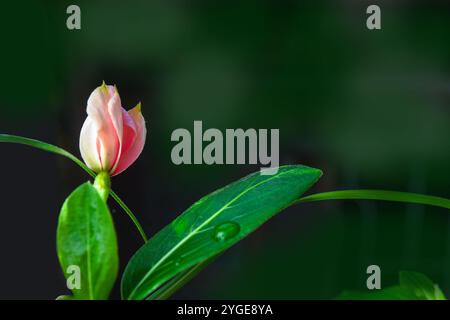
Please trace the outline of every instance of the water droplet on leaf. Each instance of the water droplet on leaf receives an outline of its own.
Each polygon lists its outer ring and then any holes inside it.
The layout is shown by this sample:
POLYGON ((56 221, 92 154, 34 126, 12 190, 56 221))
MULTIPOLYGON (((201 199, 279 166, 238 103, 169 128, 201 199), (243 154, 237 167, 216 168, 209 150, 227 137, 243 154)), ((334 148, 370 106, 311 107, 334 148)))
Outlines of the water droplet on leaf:
POLYGON ((240 230, 240 226, 237 223, 233 222, 225 222, 218 225, 214 228, 213 237, 214 240, 219 241, 224 241, 228 240, 232 238, 238 234, 240 230))

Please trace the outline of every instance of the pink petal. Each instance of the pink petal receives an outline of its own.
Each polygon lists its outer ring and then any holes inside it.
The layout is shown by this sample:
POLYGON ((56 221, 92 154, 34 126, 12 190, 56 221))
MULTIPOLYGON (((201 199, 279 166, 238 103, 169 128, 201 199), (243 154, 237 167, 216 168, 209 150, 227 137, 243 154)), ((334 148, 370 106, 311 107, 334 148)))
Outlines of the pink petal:
POLYGON ((125 155, 135 142, 137 134, 137 130, 138 130, 134 120, 133 119, 129 114, 128 112, 122 109, 123 111, 122 117, 123 121, 123 130, 122 151, 125 155))
POLYGON ((127 112, 122 108, 121 103, 120 97, 115 87, 109 86, 111 98, 108 102, 108 112, 118 139, 119 146, 115 160, 111 167, 110 171, 113 172, 117 166, 122 152, 123 134, 123 114, 127 112))
MULTIPOLYGON (((92 129, 96 134, 96 147, 101 164, 101 170, 111 171, 117 160, 120 154, 122 123, 122 115, 120 103, 120 98, 113 87, 103 85, 95 89, 88 99, 87 109, 88 117, 92 122, 92 129)), ((85 143, 90 145, 89 151, 92 152, 92 148, 93 140, 85 143)), ((94 134, 91 134, 90 139, 94 139, 94 134)))
POLYGON ((124 121, 123 124, 124 131, 123 132, 122 153, 119 160, 118 164, 116 168, 112 174, 114 176, 119 174, 128 168, 132 164, 134 163, 141 153, 143 149, 145 143, 146 137, 146 126, 145 121, 141 113, 140 104, 134 108, 127 113, 128 116, 123 116, 124 121))
POLYGON ((88 117, 85 121, 81 130, 80 137, 80 143, 79 141, 81 155, 84 161, 88 167, 96 172, 101 171, 102 166, 97 148, 97 130, 91 118, 88 117))

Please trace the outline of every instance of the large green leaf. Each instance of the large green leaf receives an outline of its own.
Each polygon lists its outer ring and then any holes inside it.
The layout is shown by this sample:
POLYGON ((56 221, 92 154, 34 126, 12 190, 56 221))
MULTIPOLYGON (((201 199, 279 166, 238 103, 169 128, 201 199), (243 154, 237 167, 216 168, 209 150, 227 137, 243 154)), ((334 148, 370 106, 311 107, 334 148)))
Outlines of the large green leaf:
POLYGON ((299 165, 280 167, 278 173, 274 175, 262 175, 258 172, 250 175, 204 197, 197 202, 186 211, 147 242, 131 259, 125 271, 122 281, 122 296, 126 299, 144 299, 160 286, 177 274, 225 250, 256 229, 275 214, 292 204, 299 196, 307 190, 319 179, 322 174, 320 170, 299 165))
POLYGON ((80 288, 72 290, 74 299, 107 299, 116 279, 118 270, 118 251, 115 231, 111 215, 107 206, 100 196, 98 192, 88 181, 76 189, 66 200, 63 206, 59 217, 57 233, 57 245, 58 257, 65 277, 71 276, 68 272, 70 266, 76 266, 80 271, 80 288))

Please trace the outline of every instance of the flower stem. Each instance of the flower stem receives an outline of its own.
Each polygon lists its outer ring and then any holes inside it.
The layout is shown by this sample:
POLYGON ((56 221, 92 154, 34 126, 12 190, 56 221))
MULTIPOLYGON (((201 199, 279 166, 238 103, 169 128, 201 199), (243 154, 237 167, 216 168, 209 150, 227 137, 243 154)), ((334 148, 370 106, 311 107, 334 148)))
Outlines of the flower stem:
POLYGON ((94 186, 96 188, 100 195, 103 201, 106 203, 111 190, 111 181, 110 176, 108 172, 102 171, 95 177, 94 186))
POLYGON ((112 198, 116 201, 118 205, 122 208, 132 221, 140 234, 145 243, 146 241, 147 243, 148 239, 148 238, 144 230, 140 224, 138 220, 133 213, 119 197, 112 189, 110 193, 112 198))

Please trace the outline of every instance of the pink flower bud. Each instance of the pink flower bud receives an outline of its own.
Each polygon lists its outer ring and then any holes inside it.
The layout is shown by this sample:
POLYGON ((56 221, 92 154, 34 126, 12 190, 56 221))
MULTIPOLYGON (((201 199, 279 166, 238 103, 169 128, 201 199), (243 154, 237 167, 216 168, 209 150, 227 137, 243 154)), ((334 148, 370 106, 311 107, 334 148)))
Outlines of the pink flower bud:
POLYGON ((141 113, 141 108, 140 103, 134 108, 127 112, 122 107, 120 97, 116 87, 112 86, 108 86, 104 83, 92 92, 88 100, 87 107, 87 112, 88 116, 82 127, 80 135, 80 149, 82 157, 88 167, 97 172, 105 171, 114 176, 124 171, 138 158, 142 151, 145 143, 146 135, 146 128, 145 121, 141 113))

